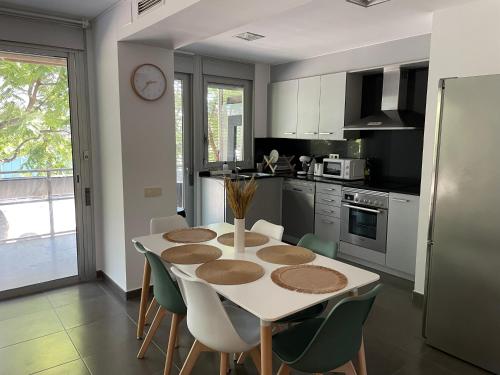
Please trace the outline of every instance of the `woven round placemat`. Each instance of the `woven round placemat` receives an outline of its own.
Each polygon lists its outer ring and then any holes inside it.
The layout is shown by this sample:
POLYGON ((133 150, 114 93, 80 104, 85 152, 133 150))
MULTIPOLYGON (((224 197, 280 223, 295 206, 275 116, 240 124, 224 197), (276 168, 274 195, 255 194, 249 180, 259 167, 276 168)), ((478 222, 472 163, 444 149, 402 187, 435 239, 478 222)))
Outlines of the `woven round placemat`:
POLYGON ((321 266, 313 265, 296 265, 292 266, 282 267, 277 269, 271 273, 271 278, 273 282, 282 287, 291 290, 304 293, 317 294, 331 293, 345 288, 348 282, 347 276, 335 270, 321 266))
POLYGON ((297 246, 281 245, 277 245, 273 246, 269 246, 261 249, 257 251, 256 255, 262 260, 271 263, 285 265, 296 265, 308 263, 315 259, 316 255, 308 249, 301 247, 297 246))
POLYGON ((196 275, 200 278, 212 284, 227 285, 235 285, 249 283, 262 277, 265 273, 263 268, 258 264, 248 261, 240 260, 225 259, 221 260, 216 260, 205 263, 196 269, 196 275))
MULTIPOLYGON (((253 232, 245 232, 245 247, 249 247, 260 246, 265 244, 270 241, 268 237, 259 233, 253 232)), ((234 232, 230 232, 222 235, 217 238, 218 242, 224 245, 230 246, 234 246, 234 232)))
POLYGON ((161 254, 161 258, 168 263, 181 264, 200 264, 215 260, 221 257, 222 251, 218 248, 214 246, 202 244, 188 244, 178 246, 165 250, 161 254))
POLYGON ((215 238, 217 235, 217 233, 209 229, 203 228, 187 228, 183 229, 179 229, 168 232, 163 234, 163 238, 168 241, 178 243, 194 243, 205 242, 215 238))

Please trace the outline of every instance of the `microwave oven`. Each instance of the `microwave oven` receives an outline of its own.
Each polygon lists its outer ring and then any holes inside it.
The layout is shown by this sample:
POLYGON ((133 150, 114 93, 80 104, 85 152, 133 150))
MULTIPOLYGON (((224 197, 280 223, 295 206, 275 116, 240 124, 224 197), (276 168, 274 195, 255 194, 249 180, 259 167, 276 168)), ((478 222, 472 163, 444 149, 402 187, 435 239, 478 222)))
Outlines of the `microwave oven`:
POLYGON ((327 159, 329 158, 323 160, 323 177, 334 178, 345 180, 359 180, 364 179, 364 173, 366 160, 362 159, 327 159))

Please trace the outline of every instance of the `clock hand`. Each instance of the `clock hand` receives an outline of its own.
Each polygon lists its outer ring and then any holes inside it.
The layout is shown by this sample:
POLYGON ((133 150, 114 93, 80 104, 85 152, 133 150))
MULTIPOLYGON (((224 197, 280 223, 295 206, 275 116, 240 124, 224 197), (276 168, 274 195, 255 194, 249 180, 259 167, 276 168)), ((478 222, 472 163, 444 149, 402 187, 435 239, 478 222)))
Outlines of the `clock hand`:
POLYGON ((157 83, 157 81, 153 80, 148 80, 150 81, 146 81, 146 84, 142 90, 141 88, 141 92, 144 92, 148 86, 152 84, 157 83))

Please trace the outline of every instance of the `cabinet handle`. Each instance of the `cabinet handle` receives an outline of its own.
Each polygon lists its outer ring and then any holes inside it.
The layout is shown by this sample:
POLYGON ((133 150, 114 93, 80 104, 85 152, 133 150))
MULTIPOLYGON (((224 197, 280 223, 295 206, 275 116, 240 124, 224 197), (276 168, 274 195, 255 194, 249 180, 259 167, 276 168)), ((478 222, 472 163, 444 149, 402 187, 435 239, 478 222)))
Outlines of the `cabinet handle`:
POLYGON ((335 133, 333 132, 319 132, 320 135, 332 135, 335 133))
POLYGON ((292 135, 296 134, 296 132, 284 132, 285 135, 292 135))
POLYGON ((335 200, 331 199, 322 199, 322 201, 329 202, 335 202, 335 200))
POLYGON ((305 135, 313 135, 317 134, 317 132, 304 132, 305 135))
POLYGON ((392 202, 393 201, 404 203, 409 203, 410 201, 410 200, 398 198, 391 198, 392 202))
POLYGON ((322 220, 323 223, 328 224, 334 224, 334 222, 326 220, 322 220))

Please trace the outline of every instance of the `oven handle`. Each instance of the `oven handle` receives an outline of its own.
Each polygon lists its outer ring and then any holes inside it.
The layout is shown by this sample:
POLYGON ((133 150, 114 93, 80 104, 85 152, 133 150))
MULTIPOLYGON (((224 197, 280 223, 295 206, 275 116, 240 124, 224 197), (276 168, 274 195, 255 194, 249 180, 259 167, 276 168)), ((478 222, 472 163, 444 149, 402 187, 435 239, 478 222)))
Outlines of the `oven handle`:
POLYGON ((359 211, 363 211, 380 214, 381 212, 380 210, 372 209, 356 206, 351 205, 347 204, 343 204, 343 207, 346 207, 361 210, 359 211))

